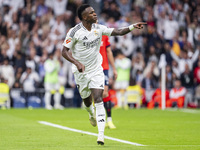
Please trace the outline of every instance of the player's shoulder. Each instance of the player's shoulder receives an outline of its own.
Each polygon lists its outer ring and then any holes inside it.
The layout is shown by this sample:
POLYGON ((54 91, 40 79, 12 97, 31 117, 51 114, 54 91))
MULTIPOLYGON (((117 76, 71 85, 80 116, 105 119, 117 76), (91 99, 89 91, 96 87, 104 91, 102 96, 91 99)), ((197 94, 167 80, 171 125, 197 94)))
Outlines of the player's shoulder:
POLYGON ((68 33, 71 38, 72 36, 72 39, 77 32, 78 31, 82 28, 81 25, 82 24, 77 24, 77 25, 71 28, 68 33))

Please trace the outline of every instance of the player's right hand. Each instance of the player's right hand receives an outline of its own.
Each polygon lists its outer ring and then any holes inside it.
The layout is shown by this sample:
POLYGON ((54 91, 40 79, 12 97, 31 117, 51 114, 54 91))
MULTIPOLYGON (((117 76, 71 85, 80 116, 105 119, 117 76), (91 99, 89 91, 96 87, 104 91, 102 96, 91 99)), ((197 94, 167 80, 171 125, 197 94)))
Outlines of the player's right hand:
POLYGON ((76 64, 76 66, 78 70, 78 71, 83 73, 85 70, 85 66, 79 62, 79 63, 76 64))

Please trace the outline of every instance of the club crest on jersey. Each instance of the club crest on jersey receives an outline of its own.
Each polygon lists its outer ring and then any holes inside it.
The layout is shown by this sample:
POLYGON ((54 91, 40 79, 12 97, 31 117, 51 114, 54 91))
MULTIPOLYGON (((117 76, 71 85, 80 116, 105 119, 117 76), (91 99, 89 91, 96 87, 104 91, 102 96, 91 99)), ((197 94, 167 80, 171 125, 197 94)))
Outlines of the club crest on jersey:
POLYGON ((97 37, 99 34, 99 33, 95 30, 94 32, 97 37))

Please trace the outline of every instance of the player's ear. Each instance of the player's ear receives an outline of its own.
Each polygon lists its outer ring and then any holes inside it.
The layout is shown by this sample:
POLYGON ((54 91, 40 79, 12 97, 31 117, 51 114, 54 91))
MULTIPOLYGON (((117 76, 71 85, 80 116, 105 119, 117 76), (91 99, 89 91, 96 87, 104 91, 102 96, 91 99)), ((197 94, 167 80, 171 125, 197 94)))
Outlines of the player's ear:
POLYGON ((82 15, 82 20, 86 20, 87 16, 86 18, 86 15, 82 15))
POLYGON ((82 20, 86 20, 87 19, 87 15, 86 11, 83 11, 82 16, 82 20))

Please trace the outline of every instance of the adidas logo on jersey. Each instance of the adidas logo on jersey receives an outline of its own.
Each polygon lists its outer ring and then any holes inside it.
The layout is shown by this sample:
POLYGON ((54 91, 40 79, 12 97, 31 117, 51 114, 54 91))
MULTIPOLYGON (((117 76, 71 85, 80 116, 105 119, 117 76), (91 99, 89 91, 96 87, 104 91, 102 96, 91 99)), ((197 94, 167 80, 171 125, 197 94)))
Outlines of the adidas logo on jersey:
POLYGON ((103 87, 103 85, 99 86, 102 87, 103 87))
POLYGON ((102 119, 97 122, 106 122, 104 121, 106 120, 102 119))
POLYGON ((85 35, 84 38, 81 40, 87 40, 88 39, 85 35))

